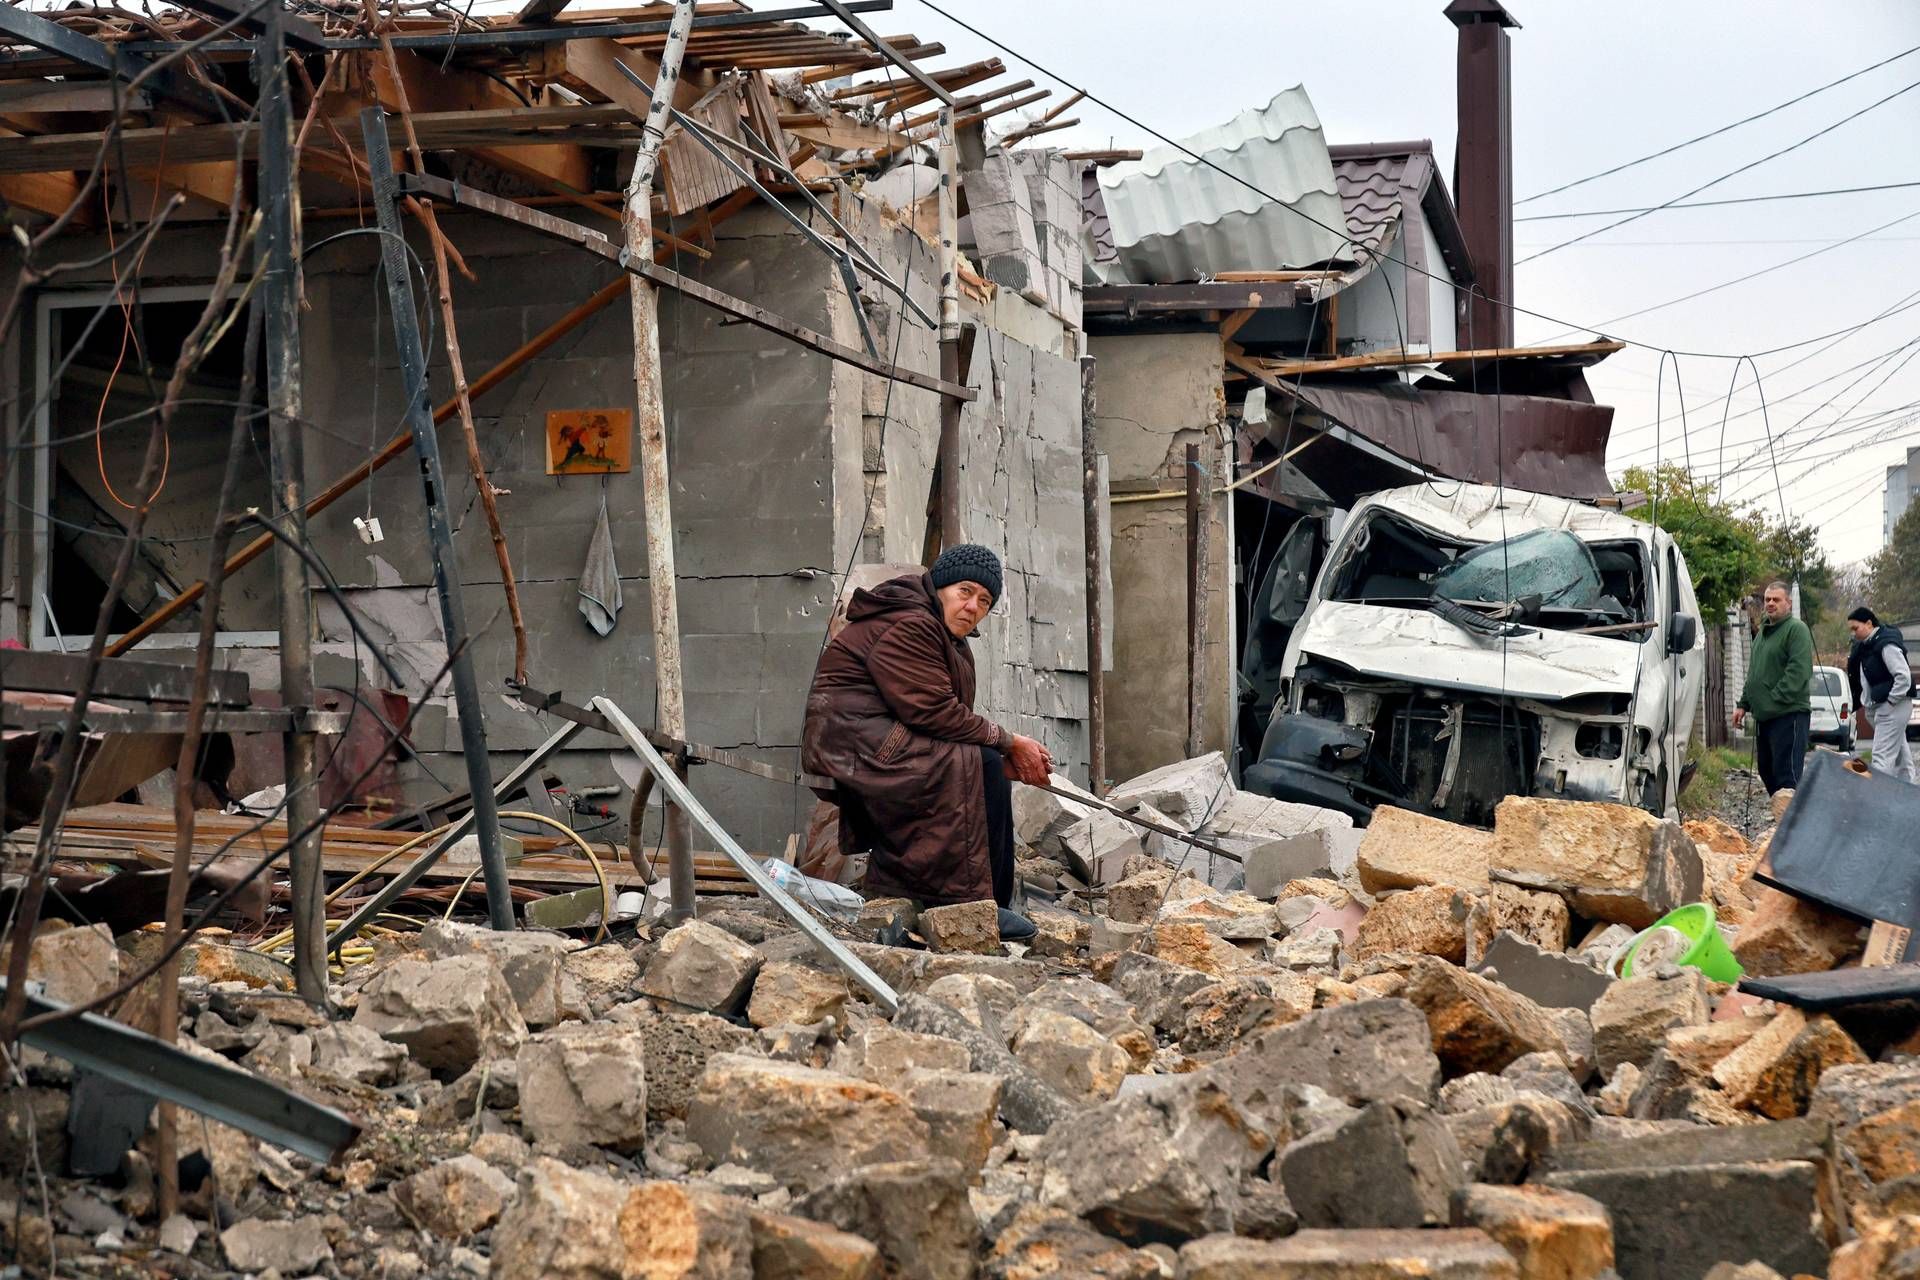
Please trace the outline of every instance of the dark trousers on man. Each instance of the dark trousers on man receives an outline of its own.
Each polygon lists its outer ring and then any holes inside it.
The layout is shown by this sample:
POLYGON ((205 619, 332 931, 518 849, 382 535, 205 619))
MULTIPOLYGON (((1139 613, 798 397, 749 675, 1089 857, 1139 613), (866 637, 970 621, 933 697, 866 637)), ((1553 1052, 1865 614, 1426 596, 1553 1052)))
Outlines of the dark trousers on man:
POLYGON ((982 771, 988 839, 994 898, 999 907, 1011 907, 1015 877, 1013 817, 1011 799, 1011 780, 1006 772, 1001 752, 982 746, 982 771))
POLYGON ((1807 750, 1811 713, 1804 711, 1757 721, 1756 759, 1759 776, 1769 795, 1781 789, 1796 788, 1800 779, 1807 750))

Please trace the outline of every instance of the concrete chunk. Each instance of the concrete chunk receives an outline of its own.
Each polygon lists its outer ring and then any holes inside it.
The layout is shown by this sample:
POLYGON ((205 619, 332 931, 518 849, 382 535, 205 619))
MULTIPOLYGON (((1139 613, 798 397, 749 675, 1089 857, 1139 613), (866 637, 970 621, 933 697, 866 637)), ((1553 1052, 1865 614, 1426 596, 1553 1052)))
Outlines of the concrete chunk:
POLYGON ((1681 969, 1671 978, 1638 978, 1613 984, 1594 1004, 1591 1013, 1598 1066, 1609 1076, 1620 1064, 1628 1062, 1643 1066, 1662 1045, 1669 1031, 1680 1026, 1706 1026, 1709 1017, 1706 980, 1696 969, 1681 969))
POLYGON ((1782 1011, 1763 1029, 1712 1066, 1712 1078, 1735 1105, 1781 1121, 1801 1114, 1806 1108, 1820 1079, 1831 1068, 1870 1061, 1856 1042, 1829 1017, 1822 1015, 1809 1019, 1803 1011, 1789 1008, 1782 1011))
POLYGON ((415 1060, 433 1070, 457 1074, 473 1066, 481 1057, 513 1051, 528 1032, 496 959, 488 955, 473 954, 431 961, 408 956, 400 958, 373 977, 362 991, 354 1022, 406 1047, 415 1060))
POLYGON ((1828 971, 1863 947, 1863 926, 1852 918, 1800 898, 1765 887, 1755 887, 1758 900, 1753 914, 1735 935, 1731 950, 1750 976, 1767 977, 1828 971))
POLYGON ((1238 1105, 1266 1117, 1275 1127, 1281 1119, 1281 1092, 1287 1085, 1310 1085, 1354 1106, 1390 1099, 1430 1104, 1440 1080, 1440 1063, 1435 1055, 1426 1019, 1414 1005, 1397 998, 1360 1001, 1314 1012, 1288 1026, 1260 1034, 1238 1052, 1208 1066, 1199 1075, 1219 1083, 1238 1105))
POLYGON ((991 899, 929 908, 920 915, 920 931, 932 952, 963 953, 997 956, 1003 954, 998 927, 997 906, 991 899))
POLYGON ((1213 752, 1194 759, 1178 762, 1125 781, 1111 790, 1106 798, 1107 803, 1117 808, 1125 809, 1136 803, 1145 803, 1167 816, 1175 826, 1188 831, 1197 830, 1223 808, 1234 791, 1223 753, 1213 752))
POLYGON ((758 1029, 784 1024, 811 1025, 826 1020, 840 1021, 851 992, 846 978, 838 972, 828 973, 812 966, 790 961, 778 961, 764 965, 756 978, 747 1009, 748 1021, 758 1029))
POLYGON ((696 1011, 726 1014, 737 1013, 744 1004, 764 958, 755 949, 729 933, 703 921, 690 920, 667 932, 646 968, 638 987, 644 994, 696 1011))
POLYGON ((1384 898, 1361 921, 1352 951, 1356 961, 1394 953, 1436 956, 1455 965, 1465 964, 1467 945, 1467 923, 1475 899, 1451 887, 1435 886, 1405 890, 1384 898))
POLYGON ((470 1154, 447 1159, 394 1184, 391 1191, 395 1201, 410 1220, 428 1232, 461 1240, 494 1224, 517 1191, 513 1180, 480 1158, 470 1154))
POLYGON ((1700 855, 1680 824, 1625 805, 1509 796, 1497 806, 1491 877, 1528 888, 1560 893, 1580 915, 1643 929, 1674 908, 1699 899, 1705 879, 1700 855))
POLYGON ((50 999, 70 1004, 86 1003, 112 990, 120 982, 122 955, 115 945, 111 930, 103 924, 62 928, 46 925, 34 936, 29 953, 27 979, 45 984, 43 993, 50 999))
POLYGON ((932 1135, 901 1095, 863 1080, 796 1064, 727 1054, 710 1059, 688 1114, 687 1133, 716 1164, 730 1162, 766 1172, 792 1186, 814 1189, 846 1171, 867 1165, 911 1158, 925 1151, 932 1135))
POLYGON ((1216 1234, 1185 1245, 1179 1253, 1178 1280, 1383 1280, 1387 1277, 1427 1280, 1521 1280, 1513 1258, 1485 1233, 1477 1230, 1308 1230, 1281 1241, 1260 1241, 1216 1234))
POLYGON ((564 961, 574 942, 561 934, 532 931, 503 931, 449 921, 433 921, 420 932, 423 949, 428 958, 441 959, 476 953, 494 956, 526 1024, 535 1029, 551 1026, 569 1017, 584 1018, 587 1013, 579 988, 569 980, 564 961))
POLYGON ((582 1143, 626 1151, 640 1151, 646 1138, 648 1113, 645 1038, 637 1028, 604 1023, 565 1026, 537 1034, 520 1046, 517 1059, 521 1118, 529 1136, 536 1141, 557 1144, 582 1143))
POLYGON ((1302 1226, 1320 1228, 1387 1228, 1441 1225, 1447 1221, 1451 1194, 1461 1183, 1462 1155, 1446 1125, 1419 1105, 1402 1101, 1373 1103, 1345 1123, 1293 1143, 1275 1156, 1277 1175, 1302 1226))
POLYGON ((1357 851, 1357 869, 1362 887, 1374 895, 1390 890, 1442 886, 1483 893, 1489 888, 1489 871, 1494 839, 1492 833, 1383 804, 1376 808, 1357 851))
POLYGON ((1575 958, 1547 950, 1522 937, 1504 931, 1496 935, 1475 972, 1526 996, 1543 1007, 1591 1010, 1598 999, 1614 984, 1615 980, 1575 958))
POLYGON ((879 1280, 883 1267, 878 1247, 859 1236, 802 1218, 755 1209, 749 1215, 752 1238, 752 1273, 755 1280, 879 1280))
POLYGON ((1473 1185, 1456 1191, 1452 1206, 1452 1225, 1483 1230, 1511 1254, 1519 1266, 1520 1280, 1601 1280, 1615 1263, 1611 1218, 1603 1205, 1585 1196, 1552 1188, 1473 1185))
POLYGON ((1432 1048, 1451 1073, 1498 1072, 1524 1055, 1547 1050, 1566 1056, 1566 1044, 1554 1020, 1525 996, 1440 960, 1422 956, 1414 965, 1405 997, 1424 1013, 1432 1036, 1432 1048))
POLYGON ((975 1255, 980 1243, 980 1227, 970 1203, 964 1171, 951 1159, 917 1159, 858 1168, 808 1194, 797 1206, 801 1214, 874 1243, 889 1275, 923 1277, 927 1280, 972 1280, 976 1273, 975 1255))

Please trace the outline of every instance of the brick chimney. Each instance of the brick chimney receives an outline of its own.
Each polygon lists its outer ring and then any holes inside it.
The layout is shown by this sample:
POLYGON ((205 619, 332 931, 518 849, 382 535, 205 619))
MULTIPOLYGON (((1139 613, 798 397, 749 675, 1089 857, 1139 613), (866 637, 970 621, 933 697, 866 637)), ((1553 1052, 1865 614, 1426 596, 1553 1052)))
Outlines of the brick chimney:
POLYGON ((1513 211, 1509 28, 1520 26, 1498 0, 1452 0, 1443 13, 1457 28, 1457 135, 1453 190, 1479 293, 1465 305, 1457 345, 1484 349, 1512 347, 1515 335, 1511 308, 1495 302, 1513 303, 1513 211))

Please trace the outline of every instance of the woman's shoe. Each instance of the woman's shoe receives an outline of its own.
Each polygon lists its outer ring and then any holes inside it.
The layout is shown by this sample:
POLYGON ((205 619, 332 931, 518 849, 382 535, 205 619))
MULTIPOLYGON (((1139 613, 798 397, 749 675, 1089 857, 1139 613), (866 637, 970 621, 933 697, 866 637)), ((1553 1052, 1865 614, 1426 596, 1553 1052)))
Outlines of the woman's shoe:
POLYGON ((1024 916, 1007 908, 1001 907, 998 911, 998 930, 1000 939, 1004 942, 1024 942, 1033 938, 1037 932, 1036 926, 1024 916))

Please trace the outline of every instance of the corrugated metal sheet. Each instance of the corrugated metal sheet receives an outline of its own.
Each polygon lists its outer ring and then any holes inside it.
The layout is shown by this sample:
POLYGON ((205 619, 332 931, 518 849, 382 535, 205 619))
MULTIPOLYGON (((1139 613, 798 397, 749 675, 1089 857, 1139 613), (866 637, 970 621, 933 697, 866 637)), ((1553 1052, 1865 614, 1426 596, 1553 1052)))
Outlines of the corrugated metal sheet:
POLYGON ((1119 258, 1098 271, 1106 283, 1171 283, 1197 280, 1219 271, 1301 269, 1343 257, 1345 216, 1320 122, 1304 87, 1297 86, 1224 124, 1182 141, 1185 147, 1203 158, 1204 163, 1173 147, 1156 148, 1139 161, 1100 170, 1099 181, 1119 258))

